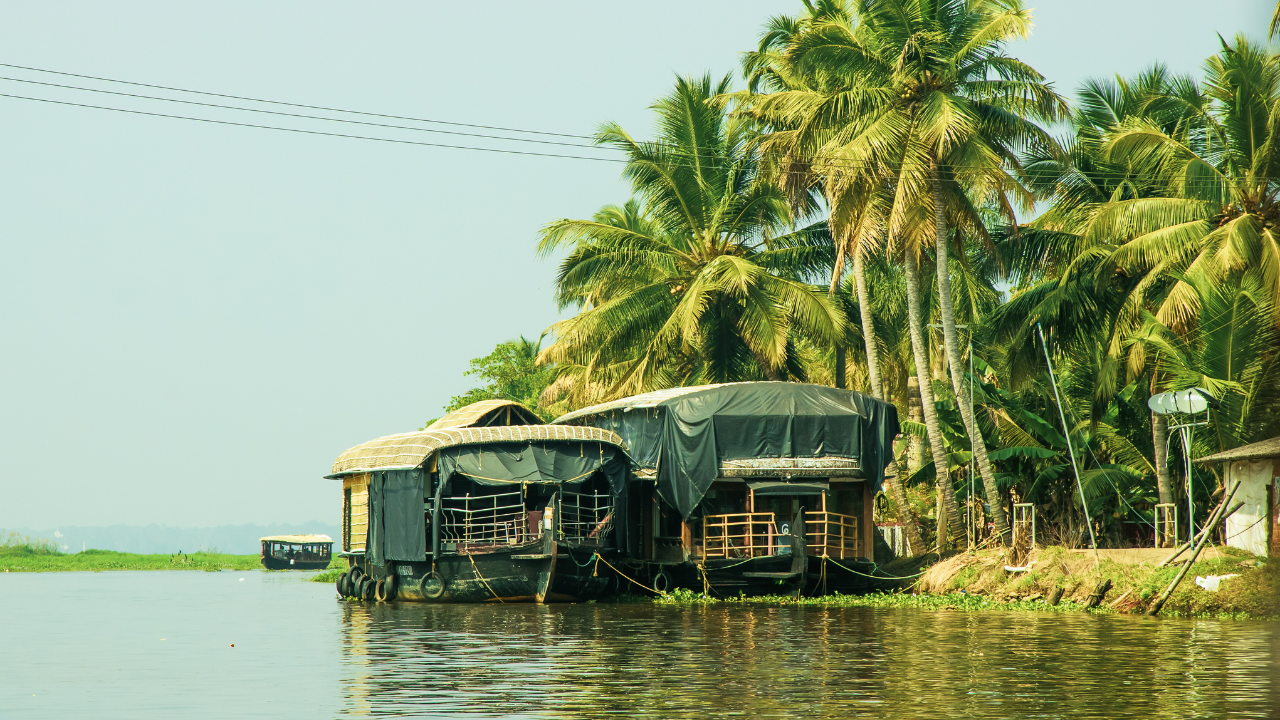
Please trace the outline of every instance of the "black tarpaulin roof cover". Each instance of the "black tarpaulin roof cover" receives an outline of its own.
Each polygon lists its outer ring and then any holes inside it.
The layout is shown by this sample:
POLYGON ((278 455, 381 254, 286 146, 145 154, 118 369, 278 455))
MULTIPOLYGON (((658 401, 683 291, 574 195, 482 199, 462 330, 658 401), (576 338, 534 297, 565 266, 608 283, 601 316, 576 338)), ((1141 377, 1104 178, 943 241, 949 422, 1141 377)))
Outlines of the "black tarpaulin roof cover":
POLYGON ((553 424, 590 425, 615 432, 625 440, 634 461, 642 468, 656 469, 659 495, 688 519, 727 461, 757 458, 845 458, 857 461, 874 492, 881 488, 893 441, 900 429, 895 406, 857 392, 810 384, 775 382, 749 382, 664 390, 586 408, 558 418, 553 424))

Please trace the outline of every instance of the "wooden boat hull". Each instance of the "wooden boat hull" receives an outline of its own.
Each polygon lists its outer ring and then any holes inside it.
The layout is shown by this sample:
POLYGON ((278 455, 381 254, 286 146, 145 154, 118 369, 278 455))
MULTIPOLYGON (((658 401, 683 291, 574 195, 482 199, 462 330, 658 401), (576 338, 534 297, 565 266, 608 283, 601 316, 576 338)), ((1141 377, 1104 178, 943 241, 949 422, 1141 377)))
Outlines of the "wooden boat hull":
POLYGON ((573 602, 606 598, 617 593, 620 586, 617 575, 604 563, 590 562, 594 551, 557 545, 554 558, 544 551, 543 543, 539 542, 510 549, 464 555, 444 554, 434 565, 430 562, 397 562, 386 567, 362 566, 371 577, 384 578, 392 571, 398 576, 396 600, 412 602, 456 603, 573 602), (422 580, 432 574, 424 587, 422 580))
POLYGON ((790 555, 776 555, 749 559, 714 560, 699 566, 693 562, 671 563, 646 562, 635 580, 647 583, 649 587, 664 590, 680 588, 696 592, 709 592, 714 597, 754 597, 771 595, 812 596, 831 594, 858 594, 868 592, 876 587, 871 577, 875 564, 864 560, 835 560, 810 555, 800 562, 790 555))
POLYGON ((262 558, 262 564, 266 569, 273 570, 322 570, 327 568, 330 564, 330 560, 316 560, 312 561, 296 560, 289 560, 269 556, 262 558))

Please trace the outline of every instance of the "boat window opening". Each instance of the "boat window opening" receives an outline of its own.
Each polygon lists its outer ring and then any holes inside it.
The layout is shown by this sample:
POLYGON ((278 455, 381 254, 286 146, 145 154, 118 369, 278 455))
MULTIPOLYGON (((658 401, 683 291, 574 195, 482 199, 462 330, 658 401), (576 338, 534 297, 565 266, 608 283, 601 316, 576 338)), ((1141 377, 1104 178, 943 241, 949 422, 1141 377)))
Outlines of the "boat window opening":
POLYGON ((581 484, 568 486, 564 489, 560 502, 559 528, 560 536, 567 541, 585 545, 601 545, 612 529, 614 517, 613 497, 603 473, 597 473, 581 484))
POLYGON ((530 528, 522 488, 513 492, 492 493, 490 488, 460 477, 451 482, 453 495, 441 498, 441 536, 447 543, 456 543, 459 552, 465 552, 469 549, 521 544, 537 538, 537 528, 530 528))
POLYGON ((708 493, 701 506, 705 514, 695 532, 702 540, 693 550, 696 556, 709 560, 763 557, 790 554, 792 533, 804 532, 808 555, 847 559, 862 557, 858 524, 863 510, 863 490, 861 482, 841 482, 820 493, 776 494, 777 488, 771 489, 770 493, 749 493, 743 503, 726 501, 727 488, 715 487, 714 493, 708 493), (802 528, 795 525, 796 515, 802 511, 802 528))

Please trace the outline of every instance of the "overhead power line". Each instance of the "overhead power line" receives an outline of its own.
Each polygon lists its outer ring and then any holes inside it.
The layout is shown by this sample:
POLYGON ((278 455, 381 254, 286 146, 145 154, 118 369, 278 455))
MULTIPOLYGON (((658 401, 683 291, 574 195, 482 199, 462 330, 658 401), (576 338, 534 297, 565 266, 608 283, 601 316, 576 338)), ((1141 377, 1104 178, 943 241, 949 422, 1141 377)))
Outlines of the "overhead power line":
MULTIPOLYGON (((144 100, 175 103, 217 109, 416 132, 425 132, 500 141, 618 152, 623 148, 585 144, 408 126, 203 102, 0 76, 0 80, 84 92, 89 92, 144 100)), ((595 140, 594 136, 439 120, 281 101, 94 76, 0 62, 0 67, 173 92, 345 114, 503 132, 588 140, 595 140)), ((149 116, 316 135, 424 146, 533 156, 620 162, 624 159, 512 150, 415 141, 341 133, 336 133, 144 111, 0 93, 0 97, 149 116)), ((882 170, 879 164, 814 154, 804 160, 810 164, 840 168, 882 170)), ((682 156, 714 159, 718 155, 711 151, 693 152, 658 141, 636 143, 643 147, 672 150, 682 156)), ((1108 178, 1115 180, 1133 180, 1131 174, 1116 172, 1084 172, 1072 167, 1066 173, 1092 181, 1108 178)), ((1232 182, 1212 179, 1199 179, 1183 183, 1188 189, 1230 187, 1232 182)), ((897 180, 897 173, 890 170, 871 179, 897 180)), ((954 171, 964 171, 969 167, 942 163, 941 167, 954 171)), ((1258 177, 1260 181, 1271 182, 1272 178, 1258 177)))
POLYGON ((499 131, 593 140, 593 136, 539 131, 533 130, 474 124, 378 113, 280 101, 181 88, 58 71, 6 63, 0 63, 0 67, 4 67, 42 73, 163 90, 245 101, 271 104, 313 110, 318 110, 392 119, 499 131))
POLYGON ((504 154, 571 159, 618 163, 626 163, 626 159, 568 155, 507 149, 456 145, 370 136, 365 136, 237 122, 151 112, 24 96, 0 93, 0 97, 21 100, 147 116, 191 121, 222 125, 271 130, 321 136, 366 140, 398 144, 477 151, 504 154))
POLYGON ((123 92, 0 76, 0 81, 14 82, 140 99, 150 100, 212 108, 296 118, 419 132, 424 132, 469 137, 590 149, 614 150, 612 148, 602 148, 595 145, 526 138, 512 138, 496 135, 398 125, 340 118, 335 118, 255 108, 246 108, 229 105, 123 92))

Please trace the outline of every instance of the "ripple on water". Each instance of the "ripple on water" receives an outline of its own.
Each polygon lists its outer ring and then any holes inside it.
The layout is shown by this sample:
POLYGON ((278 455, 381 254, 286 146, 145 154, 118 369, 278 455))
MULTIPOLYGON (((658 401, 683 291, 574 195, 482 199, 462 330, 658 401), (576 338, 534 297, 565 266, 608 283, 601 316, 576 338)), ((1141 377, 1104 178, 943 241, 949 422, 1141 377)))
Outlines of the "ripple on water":
POLYGON ((1280 715, 1280 623, 1000 612, 971 613, 857 608, 676 607, 633 604, 431 606, 419 604, 365 605, 337 602, 331 586, 302 582, 299 573, 121 573, 0 574, 0 718, 65 719, 91 709, 94 720, 373 717, 565 718, 701 718, 741 716, 755 718, 1264 718, 1280 715))
POLYGON ((345 653, 344 711, 348 716, 405 714, 442 717, 462 712, 474 717, 698 717, 740 715, 755 717, 1074 717, 1271 717, 1280 704, 1277 656, 1278 624, 1015 613, 965 613, 839 608, 662 607, 649 605, 439 606, 402 604, 393 606, 346 605, 341 618, 345 653))

